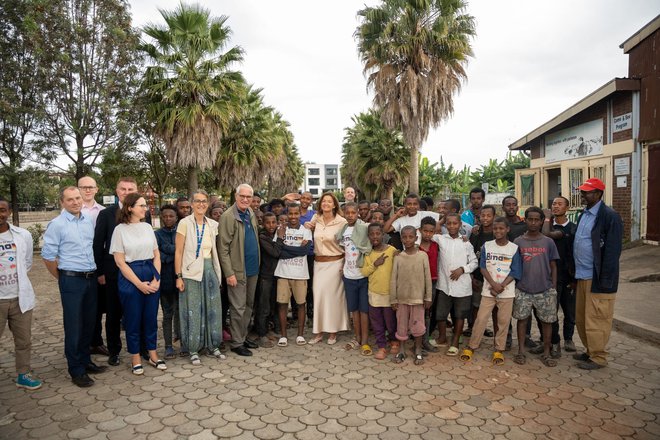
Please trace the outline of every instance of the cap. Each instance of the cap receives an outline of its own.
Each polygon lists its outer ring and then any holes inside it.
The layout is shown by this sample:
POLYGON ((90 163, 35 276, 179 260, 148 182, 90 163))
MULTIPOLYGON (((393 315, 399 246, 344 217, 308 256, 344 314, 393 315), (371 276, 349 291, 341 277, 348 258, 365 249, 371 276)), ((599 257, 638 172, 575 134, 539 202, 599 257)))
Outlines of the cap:
POLYGON ((591 178, 587 180, 586 180, 583 185, 579 186, 578 189, 579 190, 588 192, 596 190, 604 191, 605 190, 605 186, 603 182, 599 179, 597 178, 591 178))

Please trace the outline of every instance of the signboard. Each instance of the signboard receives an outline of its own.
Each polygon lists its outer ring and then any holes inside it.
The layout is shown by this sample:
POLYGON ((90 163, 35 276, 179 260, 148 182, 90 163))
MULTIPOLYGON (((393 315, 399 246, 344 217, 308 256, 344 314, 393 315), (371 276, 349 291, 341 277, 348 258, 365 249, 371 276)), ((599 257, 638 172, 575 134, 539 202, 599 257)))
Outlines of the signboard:
POLYGON ((614 176, 630 175, 630 157, 625 157, 619 158, 614 159, 614 176))
POLYGON ((626 130, 632 128, 632 112, 613 117, 612 122, 612 132, 615 133, 626 130))
POLYGON ((574 126, 545 136, 545 157, 546 163, 550 163, 602 154, 603 148, 603 119, 597 120, 574 126))
POLYGON ((627 187, 627 176, 618 176, 617 179, 617 187, 619 188, 623 188, 627 187))

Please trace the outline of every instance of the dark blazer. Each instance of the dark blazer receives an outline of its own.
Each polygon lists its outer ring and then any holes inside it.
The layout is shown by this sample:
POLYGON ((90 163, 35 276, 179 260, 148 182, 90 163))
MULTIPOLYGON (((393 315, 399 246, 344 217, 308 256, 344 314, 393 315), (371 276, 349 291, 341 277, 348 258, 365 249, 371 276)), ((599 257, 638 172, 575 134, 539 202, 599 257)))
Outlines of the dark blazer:
MULTIPOLYGON (((94 257, 97 268, 97 273, 99 276, 104 275, 108 278, 113 279, 118 279, 118 269, 115 263, 114 258, 109 252, 112 236, 115 227, 117 223, 117 213, 119 209, 118 204, 114 204, 100 211, 96 222, 93 246, 94 257)), ((151 217, 150 212, 147 212, 145 221, 151 224, 151 217)))
MULTIPOLYGON (((591 293, 616 293, 618 288, 619 274, 619 260, 622 248, 623 226, 622 220, 619 214, 611 208, 607 206, 602 202, 597 214, 593 228, 591 232, 592 250, 594 258, 594 263, 591 293)), ((583 215, 582 213, 578 219, 578 226, 583 215)))

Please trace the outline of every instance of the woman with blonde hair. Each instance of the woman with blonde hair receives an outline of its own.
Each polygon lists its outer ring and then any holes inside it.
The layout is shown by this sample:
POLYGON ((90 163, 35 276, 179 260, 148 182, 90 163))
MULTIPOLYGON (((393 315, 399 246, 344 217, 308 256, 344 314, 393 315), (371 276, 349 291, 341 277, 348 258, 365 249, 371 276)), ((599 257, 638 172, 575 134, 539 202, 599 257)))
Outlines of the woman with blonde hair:
POLYGON ((344 251, 339 245, 335 238, 337 234, 347 222, 343 217, 337 198, 331 193, 324 193, 317 203, 317 212, 309 223, 310 228, 314 228, 314 265, 313 288, 314 305, 313 328, 314 337, 308 343, 314 344, 322 341, 324 332, 329 334, 327 342, 331 346, 337 342, 337 332, 348 330, 349 324, 347 306, 342 278, 344 251))
POLYGON ((179 291, 179 307, 182 345, 189 349, 191 364, 196 365, 202 364, 198 354, 205 348, 211 356, 221 359, 226 358, 219 349, 222 342, 222 305, 220 289, 221 272, 216 244, 216 239, 218 232, 218 223, 206 216, 209 197, 204 190, 196 190, 192 198, 192 214, 180 220, 175 241, 175 258, 174 265, 176 276, 176 286, 179 291))

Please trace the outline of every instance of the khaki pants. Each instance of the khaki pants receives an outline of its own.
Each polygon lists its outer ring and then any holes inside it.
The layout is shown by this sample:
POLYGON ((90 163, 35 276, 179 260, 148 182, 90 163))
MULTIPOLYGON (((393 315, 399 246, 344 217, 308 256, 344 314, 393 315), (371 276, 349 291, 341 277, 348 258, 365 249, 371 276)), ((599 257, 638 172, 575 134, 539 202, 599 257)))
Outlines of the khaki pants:
POLYGON ((31 332, 32 310, 22 313, 20 309, 18 298, 12 299, 0 299, 0 337, 2 336, 7 322, 13 335, 15 348, 15 365, 17 374, 25 374, 30 372, 31 350, 31 332))
POLYGON ((506 298, 500 299, 487 295, 482 295, 479 310, 474 324, 472 330, 472 335, 469 341, 468 347, 474 350, 478 349, 483 337, 484 330, 495 306, 498 306, 497 316, 498 326, 498 330, 495 336, 495 351, 505 351, 506 341, 509 325, 511 321, 514 298, 506 298))
POLYGON ((607 365, 607 356, 608 352, 605 349, 608 343, 611 331, 614 311, 615 294, 606 293, 602 294, 591 292, 592 280, 578 280, 576 292, 576 314, 575 321, 579 336, 586 349, 586 352, 592 361, 601 365, 607 365))
POLYGON ((232 338, 230 345, 232 349, 243 345, 247 336, 248 328, 252 315, 256 287, 258 276, 251 276, 243 280, 239 280, 236 286, 228 286, 228 293, 230 308, 230 330, 232 338))

